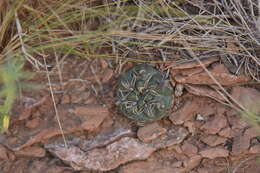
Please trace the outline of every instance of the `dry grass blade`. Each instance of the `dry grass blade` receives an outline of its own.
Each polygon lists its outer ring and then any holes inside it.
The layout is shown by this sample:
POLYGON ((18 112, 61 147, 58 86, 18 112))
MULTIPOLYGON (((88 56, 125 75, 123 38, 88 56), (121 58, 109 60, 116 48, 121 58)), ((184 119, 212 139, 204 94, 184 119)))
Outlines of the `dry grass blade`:
POLYGON ((60 129, 64 143, 65 148, 68 148, 67 142, 65 136, 62 126, 60 119, 58 110, 56 104, 54 96, 52 87, 50 78, 49 73, 47 66, 45 57, 43 57, 44 59, 44 63, 46 71, 46 73, 48 81, 50 91, 52 98, 54 108, 55 112, 55 115, 60 129))

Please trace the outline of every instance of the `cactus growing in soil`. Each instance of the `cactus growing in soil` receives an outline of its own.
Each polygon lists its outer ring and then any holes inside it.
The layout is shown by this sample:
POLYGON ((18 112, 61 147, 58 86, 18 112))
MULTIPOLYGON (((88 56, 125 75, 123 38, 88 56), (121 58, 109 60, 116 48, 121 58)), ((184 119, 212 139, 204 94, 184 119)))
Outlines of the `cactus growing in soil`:
POLYGON ((116 93, 117 99, 117 104, 119 112, 140 124, 141 124, 158 120, 166 116, 173 103, 173 89, 168 80, 166 79, 165 74, 157 70, 149 65, 141 64, 133 67, 119 77, 116 93))

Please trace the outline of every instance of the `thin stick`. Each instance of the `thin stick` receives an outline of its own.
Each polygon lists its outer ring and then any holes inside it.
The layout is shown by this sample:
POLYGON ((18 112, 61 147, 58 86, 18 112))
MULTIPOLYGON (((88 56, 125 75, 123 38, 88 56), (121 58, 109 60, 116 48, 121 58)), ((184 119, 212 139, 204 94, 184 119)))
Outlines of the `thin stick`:
POLYGON ((65 148, 69 148, 68 147, 64 133, 61 123, 57 108, 56 103, 54 97, 52 86, 51 87, 51 82, 48 69, 47 66, 45 57, 43 57, 44 61, 44 63, 46 71, 48 81, 51 94, 54 107, 55 111, 55 115, 60 129, 62 136, 64 142, 65 148))

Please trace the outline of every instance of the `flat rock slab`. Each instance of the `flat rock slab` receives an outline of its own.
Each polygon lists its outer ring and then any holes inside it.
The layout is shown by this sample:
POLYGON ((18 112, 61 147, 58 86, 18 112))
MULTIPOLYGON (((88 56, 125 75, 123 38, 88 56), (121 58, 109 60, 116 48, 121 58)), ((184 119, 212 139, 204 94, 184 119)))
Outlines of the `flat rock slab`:
MULTIPOLYGON (((227 72, 228 71, 223 69, 226 68, 221 65, 219 65, 220 67, 217 66, 210 70, 211 74, 221 85, 228 86, 233 85, 239 83, 247 82, 251 80, 251 77, 250 77, 243 75, 234 75, 227 72)), ((179 83, 200 84, 198 85, 214 85, 215 83, 208 74, 208 73, 204 71, 202 72, 194 75, 188 76, 182 76, 180 75, 174 76, 174 79, 179 83)))
MULTIPOLYGON (((58 106, 58 110, 61 123, 63 128, 64 134, 69 134, 75 132, 84 130, 87 131, 92 131, 99 127, 104 120, 109 114, 109 112, 107 108, 101 105, 87 105, 71 104, 62 105, 58 106)), ((46 112, 43 111, 41 116, 42 120, 38 127, 33 129, 29 128, 25 128, 22 126, 16 126, 17 130, 17 135, 10 138, 5 138, 0 142, 13 151, 17 151, 30 146, 36 143, 44 142, 53 137, 58 136, 62 134, 56 119, 55 113, 51 108, 50 111, 46 112)))
MULTIPOLYGON (((138 160, 142 160, 146 159, 156 150, 177 144, 181 143, 185 138, 188 134, 188 132, 185 128, 181 127, 172 127, 171 129, 167 129, 167 132, 156 139, 149 143, 145 143, 134 137, 123 136, 115 141, 106 145, 106 146, 90 149, 92 150, 86 151, 82 150, 79 146, 70 144, 68 148, 65 148, 62 142, 56 142, 50 143, 45 145, 45 148, 62 160, 67 163, 76 170, 89 170, 106 171, 111 170, 116 168, 120 165, 131 161, 138 160)), ((116 138, 111 136, 114 140, 116 138)))
POLYGON ((221 147, 217 147, 215 148, 211 148, 205 149, 201 151, 200 150, 200 155, 201 153, 202 157, 206 158, 213 159, 220 157, 228 157, 229 155, 229 151, 221 147))
POLYGON ((143 127, 139 128, 138 132, 137 133, 138 138, 142 141, 145 142, 149 142, 157 138, 161 135, 166 133, 167 130, 164 128, 160 126, 158 122, 156 122, 148 124, 143 127))
MULTIPOLYGON (((120 166, 119 173, 145 173, 149 172, 154 173, 185 173, 185 169, 180 167, 174 167, 174 165, 168 165, 170 166, 162 165, 164 164, 157 161, 159 160, 155 160, 151 161, 141 161, 130 163, 127 164, 121 167, 120 166)), ((180 164, 182 164, 181 161, 180 164)))

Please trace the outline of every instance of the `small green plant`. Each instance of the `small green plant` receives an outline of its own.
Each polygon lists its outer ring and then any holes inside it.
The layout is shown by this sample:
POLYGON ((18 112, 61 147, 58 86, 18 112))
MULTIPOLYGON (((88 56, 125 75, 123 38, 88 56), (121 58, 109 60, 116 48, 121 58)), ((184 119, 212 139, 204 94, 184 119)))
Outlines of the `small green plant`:
POLYGON ((133 67, 128 71, 122 74, 118 82, 118 87, 116 92, 118 100, 118 108, 120 112, 129 118, 135 120, 136 122, 141 124, 158 120, 166 116, 168 111, 171 107, 173 102, 173 89, 169 82, 165 77, 165 74, 153 68, 152 66, 142 64, 133 67))
POLYGON ((2 102, 0 106, 0 128, 1 132, 3 132, 7 130, 9 126, 10 116, 10 112, 13 104, 19 92, 22 88, 26 88, 26 86, 30 86, 28 84, 21 82, 22 79, 26 79, 30 77, 31 75, 32 74, 23 71, 24 62, 19 59, 16 59, 10 58, 5 63, 0 66, 0 78, 1 86, 0 95, 2 102))

